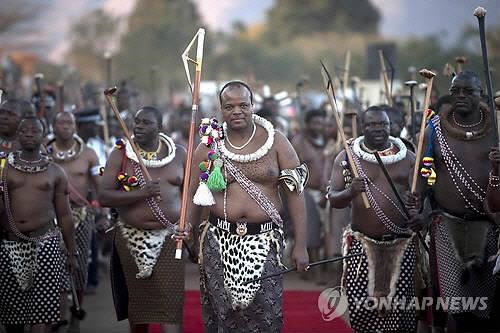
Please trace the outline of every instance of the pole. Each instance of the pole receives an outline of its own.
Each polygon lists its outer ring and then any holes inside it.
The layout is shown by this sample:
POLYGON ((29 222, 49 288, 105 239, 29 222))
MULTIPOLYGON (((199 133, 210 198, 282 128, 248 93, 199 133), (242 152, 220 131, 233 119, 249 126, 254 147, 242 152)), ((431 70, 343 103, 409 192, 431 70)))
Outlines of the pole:
MULTIPOLYGON (((184 173, 184 177, 179 225, 179 231, 183 233, 186 221, 188 201, 191 199, 188 197, 190 184, 190 178, 194 147, 194 140, 196 116, 199 106, 199 94, 201 79, 201 74, 203 58, 203 49, 204 45, 205 29, 200 28, 183 53, 182 58, 192 94, 192 106, 191 119, 187 152, 186 165, 184 173), (188 65, 188 61, 192 62, 196 64, 194 85, 191 82, 191 78, 188 65), (189 52, 191 48, 197 39, 197 45, 196 60, 190 59, 189 56, 189 52)), ((176 243, 175 259, 182 259, 182 240, 177 240, 176 243)))
MULTIPOLYGON (((331 78, 325 66, 322 61, 320 61, 322 66, 322 73, 324 84, 325 90, 327 94, 337 125, 338 129, 338 135, 340 135, 341 141, 343 144, 348 160, 351 169, 355 178, 360 176, 352 158, 351 150, 348 145, 347 142, 340 118, 338 114, 338 108, 336 107, 336 103, 331 78)), ((366 209, 370 208, 369 202, 365 192, 362 192, 361 195, 363 203, 366 209)))
POLYGON ((486 10, 482 7, 477 7, 474 12, 474 15, 478 18, 481 47, 483 64, 489 101, 490 112, 492 113, 493 127, 496 138, 495 137, 497 144, 499 140, 498 126, 495 107, 493 93, 491 78, 491 73, 489 67, 487 52, 486 40, 485 31, 485 20, 486 10))
POLYGON ((383 52, 382 50, 378 50, 380 64, 381 74, 383 79, 384 85, 385 97, 386 95, 387 102, 389 106, 392 106, 392 100, 389 85, 389 81, 387 75, 387 71, 385 66, 385 62, 383 52))
MULTIPOLYGON (((335 262, 354 257, 364 254, 362 253, 355 253, 349 255, 327 259, 311 263, 306 267, 306 271, 315 266, 321 265, 323 264, 335 262)), ((245 285, 270 278, 288 273, 296 270, 295 266, 294 268, 290 268, 282 271, 254 279, 253 279, 243 282, 243 285, 245 285)))
POLYGON ((424 102, 422 119, 421 124, 417 149, 416 154, 415 164, 413 172, 413 176, 411 190, 412 193, 415 193, 418 174, 419 172, 421 155, 422 155, 424 137, 425 137, 426 118, 427 110, 429 106, 432 89, 433 81, 436 74, 426 69, 423 69, 418 72, 426 79, 427 83, 426 93, 424 102))
POLYGON ((415 112, 416 108, 415 101, 415 94, 414 90, 416 85, 418 84, 417 81, 407 81, 406 80, 405 85, 409 87, 410 91, 410 131, 413 144, 414 143, 416 143, 416 137, 415 118, 415 112))

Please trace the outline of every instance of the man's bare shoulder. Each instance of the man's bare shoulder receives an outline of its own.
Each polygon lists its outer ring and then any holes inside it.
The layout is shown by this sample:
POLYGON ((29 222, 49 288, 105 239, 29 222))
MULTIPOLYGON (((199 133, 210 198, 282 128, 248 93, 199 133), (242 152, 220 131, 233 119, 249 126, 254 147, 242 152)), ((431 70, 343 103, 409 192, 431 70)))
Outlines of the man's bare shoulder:
POLYGON ((53 175, 54 175, 55 179, 60 179, 67 180, 67 175, 63 167, 56 163, 51 161, 48 166, 48 170, 50 170, 53 175))
POLYGON ((93 160, 98 158, 97 155, 97 154, 94 149, 86 145, 83 150, 82 155, 87 159, 91 159, 93 160))
POLYGON ((280 131, 276 131, 275 134, 275 144, 277 148, 284 149, 294 149, 295 145, 293 143, 295 143, 296 138, 292 139, 292 142, 281 132, 280 131))

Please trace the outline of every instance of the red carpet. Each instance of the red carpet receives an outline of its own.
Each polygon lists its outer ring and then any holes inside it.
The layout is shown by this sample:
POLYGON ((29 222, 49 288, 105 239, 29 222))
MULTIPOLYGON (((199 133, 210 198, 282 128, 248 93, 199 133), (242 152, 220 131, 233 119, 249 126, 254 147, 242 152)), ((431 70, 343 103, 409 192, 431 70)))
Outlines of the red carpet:
MULTIPOLYGON (((352 332, 348 325, 340 318, 335 319, 329 322, 323 320, 317 306, 317 302, 320 291, 285 291, 284 296, 284 315, 285 323, 283 332, 288 333, 303 333, 310 332, 321 333, 325 332, 348 333, 352 332)), ((200 295, 199 291, 190 290, 185 292, 184 315, 184 332, 189 333, 203 333, 203 325, 201 315, 200 295)), ((159 325, 153 325, 150 329, 150 333, 160 333, 159 325)))

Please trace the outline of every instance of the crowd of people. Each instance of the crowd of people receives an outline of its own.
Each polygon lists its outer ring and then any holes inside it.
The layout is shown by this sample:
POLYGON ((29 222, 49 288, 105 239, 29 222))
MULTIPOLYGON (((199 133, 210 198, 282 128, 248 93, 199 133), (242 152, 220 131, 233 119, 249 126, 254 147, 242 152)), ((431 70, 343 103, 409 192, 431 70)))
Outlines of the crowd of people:
POLYGON ((117 320, 128 319, 131 332, 147 332, 150 323, 160 323, 164 332, 181 332, 183 316, 185 259, 199 264, 202 314, 206 332, 280 332, 283 326, 283 275, 260 279, 281 271, 287 264, 315 283, 333 286, 342 285, 349 301, 349 322, 355 332, 425 332, 429 330, 455 332, 500 332, 499 311, 497 262, 500 201, 499 152, 495 110, 490 110, 478 75, 468 70, 457 73, 450 84, 449 94, 435 101, 422 120, 427 123, 421 152, 410 130, 409 109, 403 104, 370 106, 365 109, 353 102, 354 113, 344 112, 342 127, 338 127, 328 105, 315 109, 302 105, 304 112, 296 132, 280 114, 278 104, 270 98, 257 109, 252 88, 242 81, 230 81, 220 89, 218 118, 200 118, 192 162, 187 160, 190 111, 167 115, 151 105, 132 110, 123 90, 118 96, 119 113, 133 134, 133 142, 128 141, 117 121, 111 117, 103 124, 98 107, 84 109, 56 108, 36 97, 35 104, 7 97, 0 104, 0 167, 2 200, 0 206, 0 322, 7 332, 79 331, 85 293, 95 291, 99 253, 110 253, 110 275, 117 320), (382 308, 359 306, 360 300, 423 299, 478 297, 485 306, 472 308, 462 303, 447 310, 414 306, 382 308), (191 163, 186 228, 179 228, 186 163, 191 163), (324 265, 307 272, 309 263, 345 255, 341 263, 324 265), (174 259, 178 241, 184 243, 184 260, 174 259), (344 143, 340 138, 340 130, 349 139, 344 143), (72 294, 72 307, 67 306, 68 294, 72 294))

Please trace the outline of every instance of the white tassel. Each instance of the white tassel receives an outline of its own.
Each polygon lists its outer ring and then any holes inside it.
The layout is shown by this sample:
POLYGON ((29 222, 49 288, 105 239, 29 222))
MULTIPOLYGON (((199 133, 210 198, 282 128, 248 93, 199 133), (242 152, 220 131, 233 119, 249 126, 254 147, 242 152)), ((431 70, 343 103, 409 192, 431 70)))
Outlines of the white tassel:
POLYGON ((208 187, 206 183, 200 181, 198 188, 193 198, 193 203, 199 206, 211 206, 215 204, 215 200, 210 189, 208 187))

